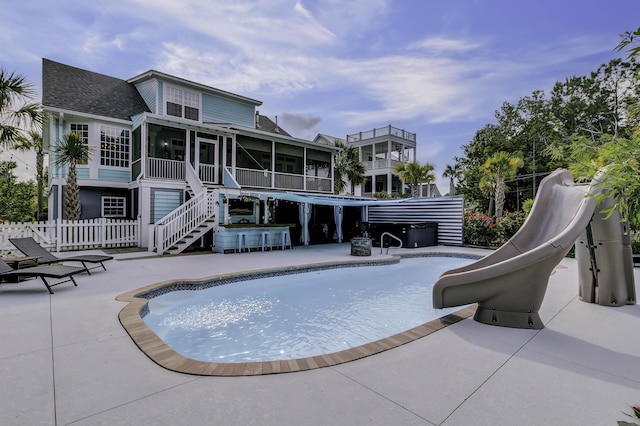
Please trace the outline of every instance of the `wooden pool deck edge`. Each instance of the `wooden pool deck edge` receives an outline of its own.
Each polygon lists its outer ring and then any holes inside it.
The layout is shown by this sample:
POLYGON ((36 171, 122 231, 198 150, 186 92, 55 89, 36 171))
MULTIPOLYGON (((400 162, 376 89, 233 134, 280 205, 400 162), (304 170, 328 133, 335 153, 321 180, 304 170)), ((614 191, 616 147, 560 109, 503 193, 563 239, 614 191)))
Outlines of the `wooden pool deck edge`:
MULTIPOLYGON (((161 339, 144 323, 142 312, 147 309, 148 299, 140 296, 140 294, 176 284, 175 280, 158 283, 119 295, 116 300, 128 302, 119 313, 119 321, 139 349, 157 364, 169 370, 186 374, 205 376, 249 376, 284 373, 306 371, 350 362, 395 348, 419 339, 474 315, 477 305, 470 306, 402 332, 376 341, 337 352, 309 357, 286 360, 234 363, 221 363, 200 361, 188 358, 176 352, 161 339)), ((226 276, 215 276, 186 282, 200 283, 208 279, 220 279, 226 276)), ((320 264, 312 264, 305 267, 314 267, 320 264)), ((254 271, 250 274, 255 274, 261 271, 254 271)))

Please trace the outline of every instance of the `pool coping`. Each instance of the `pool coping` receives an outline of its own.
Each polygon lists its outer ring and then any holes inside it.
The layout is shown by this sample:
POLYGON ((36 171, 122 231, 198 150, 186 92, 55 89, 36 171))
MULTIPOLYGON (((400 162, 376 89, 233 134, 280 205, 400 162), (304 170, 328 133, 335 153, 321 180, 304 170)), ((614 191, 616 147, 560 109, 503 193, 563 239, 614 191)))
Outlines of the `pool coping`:
POLYGON ((333 353, 286 360, 263 361, 232 363, 221 363, 195 360, 181 355, 169 346, 152 330, 146 324, 143 319, 150 298, 179 288, 193 290, 265 276, 286 275, 324 269, 379 265, 398 263, 402 258, 423 257, 440 257, 481 258, 475 255, 433 252, 417 254, 397 254, 389 258, 372 260, 368 259, 314 263, 283 268, 274 268, 248 271, 241 273, 220 274, 197 279, 171 280, 156 283, 124 293, 116 297, 117 301, 128 302, 120 311, 118 317, 121 324, 138 348, 154 362, 164 368, 180 373, 203 376, 249 376, 306 371, 350 362, 386 351, 429 335, 441 329, 470 317, 475 313, 476 305, 469 306, 452 313, 402 332, 379 340, 333 353))

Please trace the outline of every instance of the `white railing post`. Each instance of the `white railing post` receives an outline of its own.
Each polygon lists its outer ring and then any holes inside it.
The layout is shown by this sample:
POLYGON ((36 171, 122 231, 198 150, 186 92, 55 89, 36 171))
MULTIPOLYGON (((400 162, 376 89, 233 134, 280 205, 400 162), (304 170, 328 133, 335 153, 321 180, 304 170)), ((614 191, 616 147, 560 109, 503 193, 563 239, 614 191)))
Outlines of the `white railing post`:
POLYGON ((58 217, 56 220, 56 251, 60 252, 61 245, 61 241, 63 237, 62 234, 62 227, 61 218, 58 217))
POLYGON ((114 220, 107 218, 92 219, 77 221, 69 221, 58 219, 46 222, 12 223, 5 223, 0 226, 0 250, 6 251, 12 248, 7 238, 20 237, 32 237, 48 249, 59 251, 67 250, 111 247, 142 246, 141 235, 141 218, 134 220, 114 220))
POLYGON ((107 219, 101 216, 100 221, 100 233, 98 241, 102 246, 105 246, 107 241, 106 238, 106 221, 107 219))

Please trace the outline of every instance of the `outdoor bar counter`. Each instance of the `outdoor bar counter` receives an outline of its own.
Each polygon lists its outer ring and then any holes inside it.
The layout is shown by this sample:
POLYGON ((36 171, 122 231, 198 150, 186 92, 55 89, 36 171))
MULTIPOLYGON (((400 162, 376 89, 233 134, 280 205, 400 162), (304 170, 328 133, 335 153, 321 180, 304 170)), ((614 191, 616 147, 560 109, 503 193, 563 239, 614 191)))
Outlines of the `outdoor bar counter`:
POLYGON ((268 233, 270 244, 266 245, 265 250, 269 250, 270 246, 273 250, 283 249, 282 235, 286 232, 288 240, 286 242, 285 248, 292 248, 289 228, 295 226, 292 224, 241 224, 238 223, 234 224, 218 225, 214 227, 214 238, 213 251, 220 253, 233 253, 239 251, 239 242, 238 238, 239 234, 244 234, 246 239, 246 250, 242 244, 242 251, 262 251, 262 234, 266 232, 268 233))

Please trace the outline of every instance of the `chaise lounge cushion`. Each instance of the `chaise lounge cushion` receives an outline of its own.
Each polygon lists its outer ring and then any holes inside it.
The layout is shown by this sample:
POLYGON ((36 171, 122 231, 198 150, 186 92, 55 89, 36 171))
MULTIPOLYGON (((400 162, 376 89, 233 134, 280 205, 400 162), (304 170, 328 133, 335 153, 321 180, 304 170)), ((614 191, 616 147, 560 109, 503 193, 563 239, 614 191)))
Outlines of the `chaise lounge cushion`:
POLYGON ((13 278, 17 280, 21 277, 40 277, 50 294, 54 294, 51 287, 70 281, 76 286, 78 285, 72 275, 74 275, 85 271, 86 268, 82 267, 69 266, 65 265, 57 265, 37 266, 20 269, 14 269, 0 258, 0 284, 4 278, 13 278), (51 285, 44 277, 58 279, 69 278, 51 285))
POLYGON ((47 264, 71 261, 81 262, 86 272, 90 275, 90 268, 87 267, 86 263, 98 263, 105 271, 106 269, 103 262, 113 259, 113 256, 103 255, 93 255, 89 254, 85 255, 76 255, 68 257, 57 257, 43 247, 31 237, 26 237, 24 238, 10 238, 9 241, 20 251, 27 256, 38 257, 37 264, 47 264))

